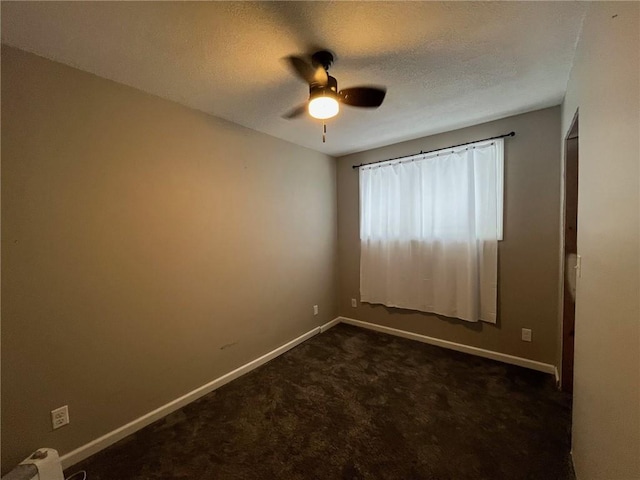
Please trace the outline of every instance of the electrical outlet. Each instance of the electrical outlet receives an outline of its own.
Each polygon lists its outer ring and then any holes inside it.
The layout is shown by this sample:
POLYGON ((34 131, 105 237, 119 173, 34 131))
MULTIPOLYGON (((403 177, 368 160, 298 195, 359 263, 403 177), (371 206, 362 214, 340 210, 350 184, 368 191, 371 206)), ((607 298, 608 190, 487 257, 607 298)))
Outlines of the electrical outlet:
POLYGON ((318 315, 319 311, 318 305, 314 305, 313 308, 313 313, 314 315, 318 315))
POLYGON ((357 300, 354 298, 352 298, 351 301, 351 306, 355 308, 357 307, 357 300))
POLYGON ((55 409, 51 411, 51 415, 52 425, 53 429, 56 429, 68 424, 69 424, 69 417, 68 406, 66 405, 59 408, 55 409))
POLYGON ((522 341, 529 342, 533 341, 532 340, 532 330, 530 329, 522 328, 522 331, 521 335, 522 341))

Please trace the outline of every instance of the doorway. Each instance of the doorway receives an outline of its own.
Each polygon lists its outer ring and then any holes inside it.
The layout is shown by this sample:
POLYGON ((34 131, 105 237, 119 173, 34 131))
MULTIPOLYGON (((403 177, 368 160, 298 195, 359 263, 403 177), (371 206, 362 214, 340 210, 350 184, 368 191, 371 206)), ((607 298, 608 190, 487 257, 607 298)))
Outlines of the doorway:
POLYGON ((577 112, 565 141, 564 229, 564 245, 563 304, 562 329, 562 343, 561 390, 569 392, 573 391, 575 315, 576 282, 579 275, 580 261, 577 251, 578 207, 578 168, 579 150, 578 146, 579 130, 578 114, 577 112))

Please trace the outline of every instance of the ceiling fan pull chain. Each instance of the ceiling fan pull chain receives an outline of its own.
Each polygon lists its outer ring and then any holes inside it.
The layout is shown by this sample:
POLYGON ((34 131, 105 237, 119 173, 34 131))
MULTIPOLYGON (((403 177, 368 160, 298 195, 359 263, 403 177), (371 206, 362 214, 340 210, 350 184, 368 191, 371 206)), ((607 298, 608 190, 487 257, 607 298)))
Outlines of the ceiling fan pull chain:
POLYGON ((322 139, 323 143, 326 143, 326 124, 323 120, 323 134, 322 139))

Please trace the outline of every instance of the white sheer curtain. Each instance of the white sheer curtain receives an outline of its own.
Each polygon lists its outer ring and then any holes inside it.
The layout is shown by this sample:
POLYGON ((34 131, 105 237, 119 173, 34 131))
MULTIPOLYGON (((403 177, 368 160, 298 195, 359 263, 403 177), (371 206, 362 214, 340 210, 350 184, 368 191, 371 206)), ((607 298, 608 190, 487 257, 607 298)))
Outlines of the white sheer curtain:
POLYGON ((360 168, 360 228, 361 250, 360 275, 361 301, 434 313, 470 321, 496 322, 497 300, 497 243, 502 235, 503 141, 499 139, 466 147, 360 168))

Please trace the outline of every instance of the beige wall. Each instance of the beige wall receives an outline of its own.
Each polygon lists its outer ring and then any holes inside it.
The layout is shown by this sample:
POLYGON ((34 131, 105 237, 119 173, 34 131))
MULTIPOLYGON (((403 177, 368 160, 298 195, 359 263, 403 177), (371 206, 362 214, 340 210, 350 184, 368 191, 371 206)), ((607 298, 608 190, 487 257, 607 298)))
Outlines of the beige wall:
POLYGON ((63 454, 178 397, 336 317, 336 188, 335 159, 15 49, 2 47, 2 465, 5 472, 39 446, 55 447, 63 454), (68 403, 72 424, 52 432, 49 410, 68 403), (319 304, 320 316, 312 316, 312 304, 319 304))
POLYGON ((560 138, 560 109, 555 107, 480 125, 338 158, 339 308, 340 315, 451 341, 552 364, 557 361, 557 333, 559 238, 560 138), (359 218, 358 173, 351 165, 380 160, 440 148, 510 132, 516 131, 516 136, 505 140, 505 202, 504 239, 499 246, 499 321, 496 325, 441 318, 427 314, 364 304, 351 308, 351 298, 359 298, 359 218), (532 328, 533 343, 521 342, 521 328, 532 328))
POLYGON ((562 111, 562 134, 566 135, 575 112, 579 109, 579 170, 578 253, 582 258, 582 273, 577 283, 573 427, 573 456, 578 479, 640 479, 640 257, 639 253, 640 73, 639 55, 640 45, 640 5, 636 3, 597 2, 592 4, 584 24, 562 111))

